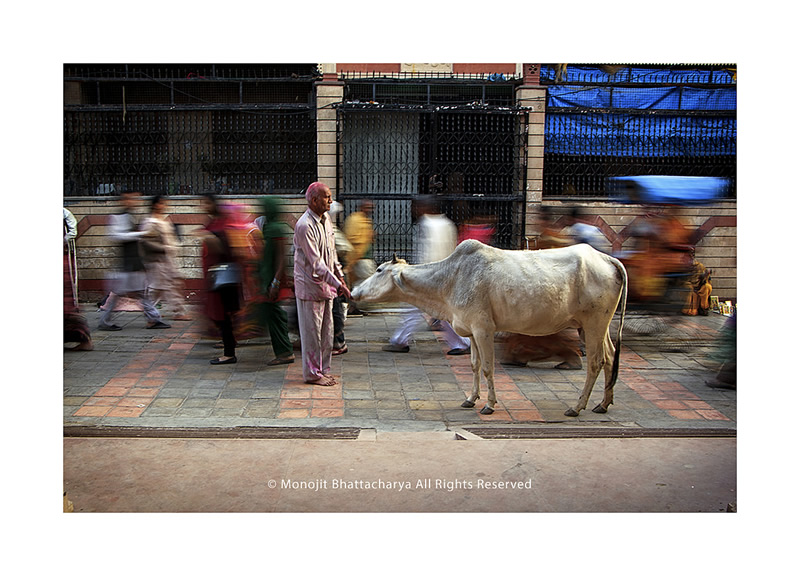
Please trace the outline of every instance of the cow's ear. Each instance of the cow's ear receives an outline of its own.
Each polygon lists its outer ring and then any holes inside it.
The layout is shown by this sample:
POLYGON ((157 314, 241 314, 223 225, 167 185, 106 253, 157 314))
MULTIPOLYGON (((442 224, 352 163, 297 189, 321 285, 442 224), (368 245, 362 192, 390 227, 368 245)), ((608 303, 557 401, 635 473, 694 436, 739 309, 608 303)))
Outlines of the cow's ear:
POLYGON ((402 276, 402 269, 397 269, 392 272, 392 276, 393 280, 397 287, 401 290, 405 290, 405 285, 402 276))

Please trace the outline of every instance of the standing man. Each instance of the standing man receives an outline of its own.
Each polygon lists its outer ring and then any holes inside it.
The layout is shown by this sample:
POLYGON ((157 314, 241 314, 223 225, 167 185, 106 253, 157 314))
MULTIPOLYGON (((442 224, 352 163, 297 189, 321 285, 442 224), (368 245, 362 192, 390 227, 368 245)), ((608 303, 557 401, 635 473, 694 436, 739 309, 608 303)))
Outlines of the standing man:
POLYGON ((329 187, 321 182, 314 182, 307 188, 306 197, 308 208, 297 222, 293 241, 294 251, 294 276, 305 383, 329 386, 337 384, 336 380, 329 374, 333 341, 333 299, 338 295, 345 295, 348 299, 352 296, 344 281, 344 275, 336 254, 334 230, 328 212, 332 203, 332 195, 329 187))
POLYGON ((141 306, 147 321, 147 328, 152 329, 171 328, 163 322, 160 314, 151 301, 146 297, 147 280, 139 249, 140 240, 144 233, 138 229, 138 220, 133 210, 139 202, 139 192, 128 191, 121 194, 123 213, 111 216, 110 229, 110 237, 120 243, 122 252, 122 269, 117 275, 112 284, 111 293, 100 315, 99 330, 108 331, 115 331, 123 329, 112 322, 115 307, 120 296, 128 296, 135 297, 141 306))

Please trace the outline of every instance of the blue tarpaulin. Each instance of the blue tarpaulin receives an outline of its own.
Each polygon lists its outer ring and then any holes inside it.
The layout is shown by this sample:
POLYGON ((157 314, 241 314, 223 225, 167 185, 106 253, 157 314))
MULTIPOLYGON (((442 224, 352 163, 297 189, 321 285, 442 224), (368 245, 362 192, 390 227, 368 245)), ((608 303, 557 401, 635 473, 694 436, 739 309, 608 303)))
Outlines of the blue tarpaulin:
POLYGON ((678 116, 674 115, 664 116, 612 113, 585 113, 579 114, 550 112, 545 119, 545 153, 600 156, 604 155, 633 157, 708 156, 736 155, 736 118, 726 117, 678 116))
MULTIPOLYGON (((731 70, 705 70, 661 69, 630 66, 621 67, 569 65, 563 83, 549 85, 547 89, 547 113, 545 123, 545 154, 556 154, 592 156, 659 157, 691 156, 736 156, 736 118, 737 94, 731 70)), ((555 69, 546 65, 542 69, 542 79, 554 79, 555 69)))
MULTIPOLYGON (((735 68, 727 69, 704 70, 696 69, 655 68, 643 66, 618 66, 610 65, 601 67, 575 64, 567 64, 566 73, 561 82, 610 83, 616 82, 657 84, 662 83, 703 84, 730 85, 735 72, 735 68)), ((543 65, 540 72, 540 77, 544 80, 554 80, 556 76, 556 68, 551 65, 543 65)))
POLYGON ((709 204, 724 197, 730 182, 725 178, 707 177, 675 176, 645 175, 641 176, 613 177, 608 179, 610 195, 614 200, 625 203, 662 204, 668 204, 688 206, 709 204))
POLYGON ((592 108, 689 111, 707 110, 720 111, 736 111, 736 87, 725 88, 703 89, 691 87, 679 87, 675 86, 654 88, 616 87, 581 87, 556 85, 548 87, 548 100, 547 104, 549 108, 592 108))

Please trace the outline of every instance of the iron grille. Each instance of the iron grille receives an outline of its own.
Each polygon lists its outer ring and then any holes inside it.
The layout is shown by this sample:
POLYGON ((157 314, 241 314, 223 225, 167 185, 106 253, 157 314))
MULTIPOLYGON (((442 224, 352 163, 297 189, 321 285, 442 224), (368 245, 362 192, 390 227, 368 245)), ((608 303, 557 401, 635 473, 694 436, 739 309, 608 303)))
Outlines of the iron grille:
POLYGON ((490 223, 495 229, 493 244, 505 248, 519 248, 523 235, 527 115, 519 109, 483 107, 428 107, 380 106, 349 103, 338 108, 339 120, 339 200, 343 202, 346 215, 356 209, 361 198, 371 198, 375 206, 373 218, 376 230, 375 259, 380 262, 391 258, 393 253, 413 261, 411 201, 420 194, 435 193, 441 196, 443 212, 459 226, 472 222, 490 223))
POLYGON ((434 106, 486 105, 504 107, 515 106, 515 97, 514 90, 517 82, 478 83, 461 80, 445 81, 440 80, 423 83, 417 83, 396 80, 376 81, 348 81, 345 86, 345 101, 389 105, 434 106))
POLYGON ((272 79, 284 81, 289 79, 315 78, 320 76, 317 64, 299 64, 64 64, 64 78, 71 80, 104 79, 177 80, 182 79, 212 80, 229 79, 272 79))
POLYGON ((177 111, 132 111, 124 116, 117 112, 65 112, 64 146, 65 196, 116 194, 129 189, 143 193, 194 194, 208 191, 243 194, 260 193, 293 193, 301 191, 316 177, 316 127, 313 110, 301 113, 240 111, 236 110, 177 111))
POLYGON ((220 194, 298 193, 316 178, 316 118, 313 83, 317 66, 303 65, 65 65, 64 148, 64 194, 68 196, 116 194, 129 189, 143 193, 194 194, 212 190, 220 194))

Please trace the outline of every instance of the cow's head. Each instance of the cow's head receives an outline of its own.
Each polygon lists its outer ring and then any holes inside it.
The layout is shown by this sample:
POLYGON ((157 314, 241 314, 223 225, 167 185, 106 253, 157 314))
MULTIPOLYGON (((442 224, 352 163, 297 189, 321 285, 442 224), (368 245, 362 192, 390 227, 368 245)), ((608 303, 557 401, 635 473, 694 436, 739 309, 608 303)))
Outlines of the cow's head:
POLYGON ((399 296, 398 286, 401 285, 400 273, 403 268, 408 265, 406 261, 399 258, 394 254, 393 259, 382 264, 377 268, 376 272, 357 286, 352 292, 353 299, 358 302, 388 302, 397 300, 401 300, 399 296))

